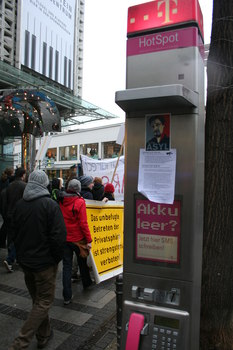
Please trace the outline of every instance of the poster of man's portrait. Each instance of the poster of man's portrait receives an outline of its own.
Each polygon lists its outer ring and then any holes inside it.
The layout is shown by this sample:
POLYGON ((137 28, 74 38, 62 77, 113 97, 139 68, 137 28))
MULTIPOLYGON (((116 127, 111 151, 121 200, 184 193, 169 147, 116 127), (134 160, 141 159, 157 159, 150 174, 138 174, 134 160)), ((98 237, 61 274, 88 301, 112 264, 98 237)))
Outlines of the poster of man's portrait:
POLYGON ((147 115, 146 118, 146 151, 165 151, 170 150, 170 124, 171 114, 155 114, 151 115, 147 115))

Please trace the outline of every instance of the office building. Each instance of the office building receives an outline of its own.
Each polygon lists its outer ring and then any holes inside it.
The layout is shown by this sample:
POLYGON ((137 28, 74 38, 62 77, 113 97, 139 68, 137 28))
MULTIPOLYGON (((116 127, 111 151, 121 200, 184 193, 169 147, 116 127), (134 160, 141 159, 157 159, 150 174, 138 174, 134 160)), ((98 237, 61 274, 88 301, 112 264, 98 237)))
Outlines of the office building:
POLYGON ((22 164, 32 163, 32 159, 28 158, 34 143, 33 136, 40 136, 47 131, 77 129, 77 125, 92 121, 115 118, 116 116, 82 99, 83 69, 83 52, 85 0, 1 0, 0 5, 0 157, 2 162, 9 161, 4 155, 4 145, 9 142, 9 136, 21 138, 27 134, 26 142, 21 142, 24 149, 22 153, 22 164), (21 103, 19 110, 12 98, 20 91, 26 95, 25 99, 30 105, 30 111, 21 103), (45 110, 48 97, 57 106, 59 122, 50 120, 55 117, 55 113, 45 110), (29 99, 35 95, 34 91, 45 97, 43 103, 30 103, 29 99), (26 126, 28 119, 31 124, 37 123, 32 130, 26 126), (27 157, 27 162, 23 157, 25 153, 27 157), (49 117, 50 126, 46 123, 49 117), (42 106, 44 109, 42 114, 42 106))

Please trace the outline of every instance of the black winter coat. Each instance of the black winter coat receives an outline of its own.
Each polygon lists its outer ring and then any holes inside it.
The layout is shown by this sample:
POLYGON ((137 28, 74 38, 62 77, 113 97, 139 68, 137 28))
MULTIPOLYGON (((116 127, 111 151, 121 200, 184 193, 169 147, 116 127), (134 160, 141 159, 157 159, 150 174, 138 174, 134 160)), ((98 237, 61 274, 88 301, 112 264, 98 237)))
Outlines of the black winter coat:
POLYGON ((104 193, 104 197, 108 198, 108 200, 113 201, 115 201, 115 199, 112 193, 106 192, 108 193, 104 193))
POLYGON ((93 195, 92 191, 88 188, 82 188, 80 193, 83 198, 86 199, 93 200, 93 195))
POLYGON ((12 219, 12 215, 16 205, 17 201, 23 197, 23 195, 26 185, 26 183, 20 179, 16 178, 13 182, 12 181, 9 185, 6 190, 6 216, 8 220, 11 220, 12 219))
POLYGON ((49 199, 49 194, 27 201, 23 198, 17 202, 13 217, 14 234, 13 239, 16 250, 17 260, 24 269, 29 269, 33 271, 43 271, 53 265, 58 264, 63 257, 64 246, 66 239, 66 229, 62 213, 58 204, 50 198, 49 199))

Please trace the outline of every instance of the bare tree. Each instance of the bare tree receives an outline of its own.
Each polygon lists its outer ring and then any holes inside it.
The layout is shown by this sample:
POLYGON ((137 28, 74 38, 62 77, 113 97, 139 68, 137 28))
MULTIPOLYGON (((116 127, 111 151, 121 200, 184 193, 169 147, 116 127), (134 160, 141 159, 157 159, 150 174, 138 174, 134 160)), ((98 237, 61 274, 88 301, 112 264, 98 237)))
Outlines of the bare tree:
POLYGON ((202 291, 201 324, 201 350, 233 350, 233 0, 214 0, 212 32, 209 56, 207 65, 208 85, 206 114, 205 185, 204 224, 202 291))

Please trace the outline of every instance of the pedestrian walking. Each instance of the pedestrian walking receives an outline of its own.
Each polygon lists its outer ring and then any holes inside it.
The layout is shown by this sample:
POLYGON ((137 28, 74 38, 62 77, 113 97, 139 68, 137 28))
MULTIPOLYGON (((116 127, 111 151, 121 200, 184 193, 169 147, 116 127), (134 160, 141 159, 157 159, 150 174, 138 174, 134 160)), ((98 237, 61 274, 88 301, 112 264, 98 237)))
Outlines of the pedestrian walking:
POLYGON ((83 286, 85 288, 89 287, 92 283, 92 282, 87 264, 85 263, 85 259, 81 259, 81 264, 79 258, 83 255, 88 255, 88 252, 91 248, 91 244, 92 240, 87 221, 86 207, 85 200, 80 196, 81 186, 80 181, 76 179, 70 180, 67 188, 67 192, 62 192, 60 198, 60 206, 64 219, 67 231, 66 245, 65 246, 63 261, 63 291, 64 305, 68 305, 72 299, 72 289, 71 285, 73 253, 75 253, 79 262, 80 272, 82 280, 83 286))
POLYGON ((35 334, 38 342, 37 347, 40 349, 44 348, 52 337, 53 333, 51 327, 48 313, 54 299, 56 277, 58 264, 63 257, 66 234, 66 229, 63 217, 58 203, 50 198, 50 194, 47 188, 49 183, 48 176, 41 170, 35 170, 30 175, 22 199, 17 202, 13 217, 13 222, 14 232, 13 239, 16 250, 17 260, 23 270, 25 282, 31 297, 33 305, 24 324, 9 350, 27 349, 35 334))
POLYGON ((2 217, 3 221, 3 224, 1 225, 0 232, 0 248, 5 248, 6 246, 6 240, 7 234, 6 223, 4 222, 5 206, 5 200, 4 191, 14 179, 14 169, 12 168, 6 168, 3 172, 0 179, 0 213, 2 217))
POLYGON ((13 225, 12 227, 13 219, 13 213, 16 205, 18 201, 22 198, 26 184, 25 182, 26 172, 24 168, 20 167, 15 170, 14 181, 10 183, 8 187, 1 192, 1 195, 3 208, 4 226, 6 231, 7 239, 7 244, 8 254, 5 260, 4 259, 4 264, 8 272, 13 272, 13 265, 15 261, 16 257, 15 247, 12 239, 13 233, 13 225))

